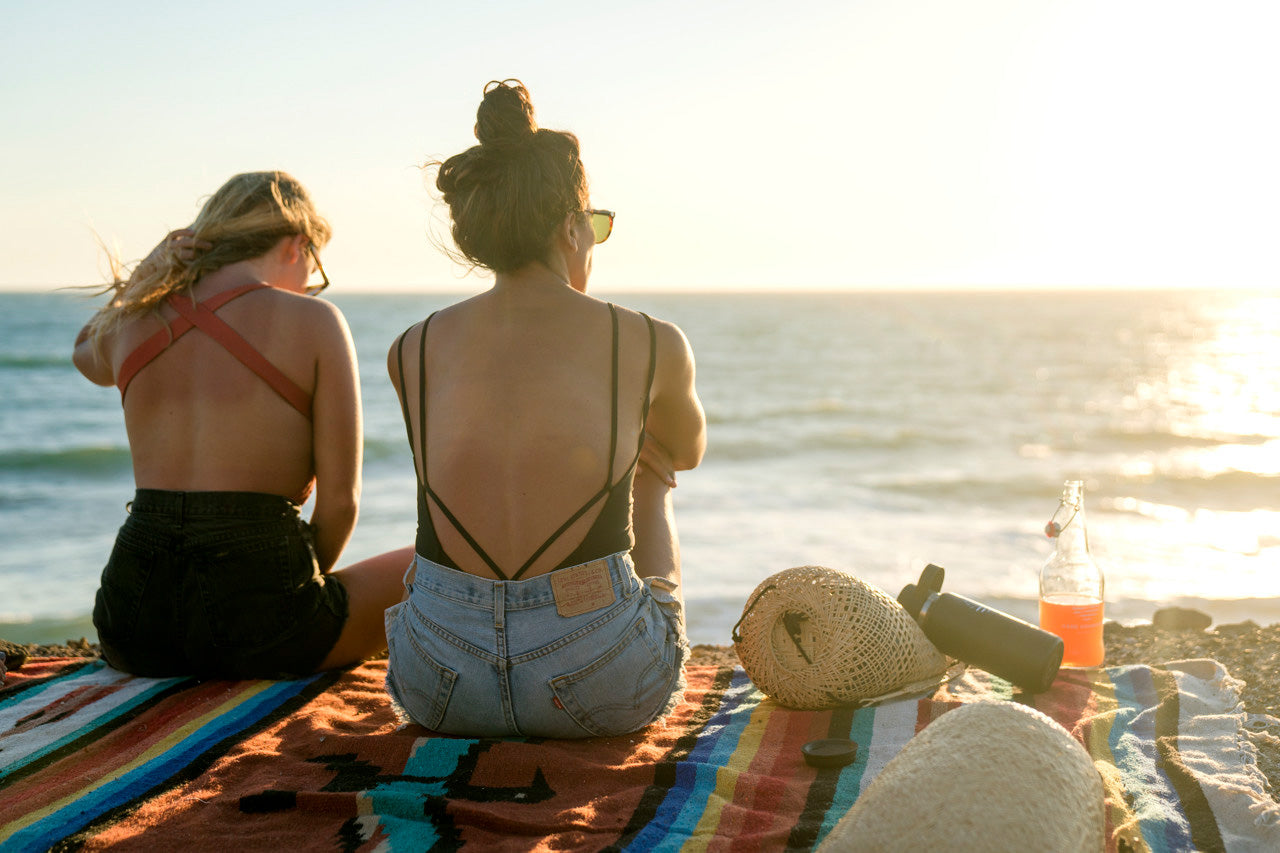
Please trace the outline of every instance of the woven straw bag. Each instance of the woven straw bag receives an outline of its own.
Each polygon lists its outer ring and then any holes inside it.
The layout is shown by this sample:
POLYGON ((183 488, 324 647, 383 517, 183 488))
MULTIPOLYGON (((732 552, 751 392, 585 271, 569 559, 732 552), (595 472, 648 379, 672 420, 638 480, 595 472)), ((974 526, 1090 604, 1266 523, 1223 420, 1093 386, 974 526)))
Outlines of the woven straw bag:
POLYGON ((747 674, 761 691, 781 704, 798 709, 823 709, 863 703, 917 684, 923 689, 938 682, 948 660, 933 646, 906 610, 890 595, 846 572, 819 566, 804 566, 781 571, 762 582, 751 595, 733 634, 736 652, 747 674))

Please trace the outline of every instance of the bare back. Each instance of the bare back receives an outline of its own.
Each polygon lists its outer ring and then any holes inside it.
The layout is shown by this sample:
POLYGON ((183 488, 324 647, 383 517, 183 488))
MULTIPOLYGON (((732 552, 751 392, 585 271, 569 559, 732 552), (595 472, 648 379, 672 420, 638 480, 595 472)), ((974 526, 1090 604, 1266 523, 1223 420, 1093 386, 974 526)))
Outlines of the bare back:
MULTIPOLYGON (((653 353, 649 324, 636 312, 618 308, 617 384, 614 388, 614 340, 609 305, 564 287, 523 293, 491 291, 438 313, 431 321, 426 342, 425 457, 417 451, 418 473, 467 532, 499 566, 509 571, 523 564, 607 483, 618 483, 636 462, 650 398, 661 394, 661 384, 650 385, 651 356, 657 364, 675 361, 665 328, 653 353), (616 431, 613 408, 617 400, 616 431)), ((403 357, 405 407, 416 448, 421 447, 423 404, 418 357, 424 326, 418 323, 390 353, 389 368, 397 388, 401 387, 399 364, 403 357)), ((434 499, 428 506, 441 545, 462 570, 486 577, 496 576, 434 499)), ((582 542, 604 505, 599 500, 558 535, 523 575, 527 578, 551 571, 582 542)))
MULTIPOLYGON (((218 309, 217 316, 314 401, 311 418, 306 418, 222 345, 197 328, 176 339, 133 377, 122 400, 137 487, 176 491, 250 491, 304 500, 314 478, 319 488, 312 522, 325 525, 325 541, 317 547, 326 571, 351 532, 358 501, 361 452, 360 400, 354 352, 344 319, 332 304, 269 286, 239 296, 218 309)), ((138 346, 178 317, 172 307, 164 305, 159 316, 140 317, 103 341, 101 359, 88 341, 78 341, 74 358, 82 373, 98 384, 114 384, 124 362, 138 346)), ((244 281, 218 270, 195 287, 196 305, 244 281)))

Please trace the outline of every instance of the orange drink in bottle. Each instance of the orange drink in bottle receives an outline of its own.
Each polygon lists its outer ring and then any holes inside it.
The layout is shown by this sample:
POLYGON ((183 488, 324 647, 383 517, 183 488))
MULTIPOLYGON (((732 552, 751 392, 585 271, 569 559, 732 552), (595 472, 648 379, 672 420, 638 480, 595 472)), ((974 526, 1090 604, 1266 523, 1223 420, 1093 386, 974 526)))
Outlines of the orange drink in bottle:
POLYGON ((1102 665, 1105 655, 1103 636, 1104 580, 1102 573, 1090 554, 1083 505, 1083 482, 1069 480, 1065 485, 1058 510, 1045 528, 1046 534, 1055 540, 1055 550, 1041 569, 1039 581, 1039 627, 1062 638, 1064 645, 1063 666, 1091 667, 1102 665))
POLYGON ((1104 648, 1102 632, 1104 602, 1083 596, 1068 594, 1052 594, 1041 598, 1039 605, 1039 622, 1041 628, 1058 636, 1064 641, 1063 666, 1091 667, 1101 665, 1104 658, 1104 648))

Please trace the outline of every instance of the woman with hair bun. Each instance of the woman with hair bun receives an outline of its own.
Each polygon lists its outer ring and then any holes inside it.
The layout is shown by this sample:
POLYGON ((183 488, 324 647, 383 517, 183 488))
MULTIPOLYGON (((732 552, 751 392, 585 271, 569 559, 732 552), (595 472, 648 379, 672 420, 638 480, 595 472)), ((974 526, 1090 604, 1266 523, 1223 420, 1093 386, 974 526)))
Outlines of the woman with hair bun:
POLYGON ((382 612, 401 597, 400 575, 410 556, 408 550, 330 574, 356 522, 360 489, 361 413, 355 354, 344 317, 333 304, 311 297, 329 283, 308 284, 331 232, 300 183, 282 171, 237 174, 208 199, 191 227, 173 232, 123 281, 116 261, 110 301, 94 315, 76 339, 73 362, 91 382, 120 389, 137 490, 101 579, 93 615, 105 658, 113 667, 139 675, 245 678, 291 677, 353 663, 385 649, 382 612), (309 524, 298 513, 314 486, 317 495, 309 524))
POLYGON ((679 328, 586 295, 594 247, 610 235, 614 214, 592 208, 577 139, 572 134, 538 127, 526 87, 514 79, 487 84, 474 128, 479 144, 435 165, 437 187, 450 211, 457 258, 495 274, 491 289, 434 314, 403 332, 390 349, 387 368, 401 399, 418 480, 418 531, 408 599, 387 612, 388 692, 413 721, 436 731, 473 736, 521 735, 569 738, 621 734, 640 729, 667 713, 680 697, 688 645, 684 632, 679 559, 670 500, 671 472, 697 466, 705 447, 705 417, 694 386, 694 360, 679 328))

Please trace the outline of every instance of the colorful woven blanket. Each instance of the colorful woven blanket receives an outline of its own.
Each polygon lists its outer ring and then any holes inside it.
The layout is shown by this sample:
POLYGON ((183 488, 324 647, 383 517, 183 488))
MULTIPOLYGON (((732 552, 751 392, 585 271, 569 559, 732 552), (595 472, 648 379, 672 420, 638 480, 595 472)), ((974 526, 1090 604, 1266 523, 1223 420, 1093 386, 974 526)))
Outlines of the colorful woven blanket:
POLYGON ((1280 850, 1280 809, 1268 797, 1242 729, 1236 684, 1215 661, 1063 671, 1051 692, 1034 697, 1015 696, 1007 683, 973 670, 930 696, 865 709, 807 712, 784 709, 760 695, 739 667, 691 666, 686 699, 667 720, 629 737, 575 741, 446 738, 396 720, 383 689, 385 661, 298 681, 226 682, 128 677, 93 660, 44 658, 31 661, 0 688, 0 850, 94 849, 277 850, 809 850, 821 840, 885 764, 917 732, 958 703, 995 697, 1031 702, 1073 732, 1091 753, 1106 785, 1109 847, 1113 850, 1280 850), (815 769, 802 762, 801 745, 823 737, 851 737, 860 744, 857 761, 841 769, 815 769))

